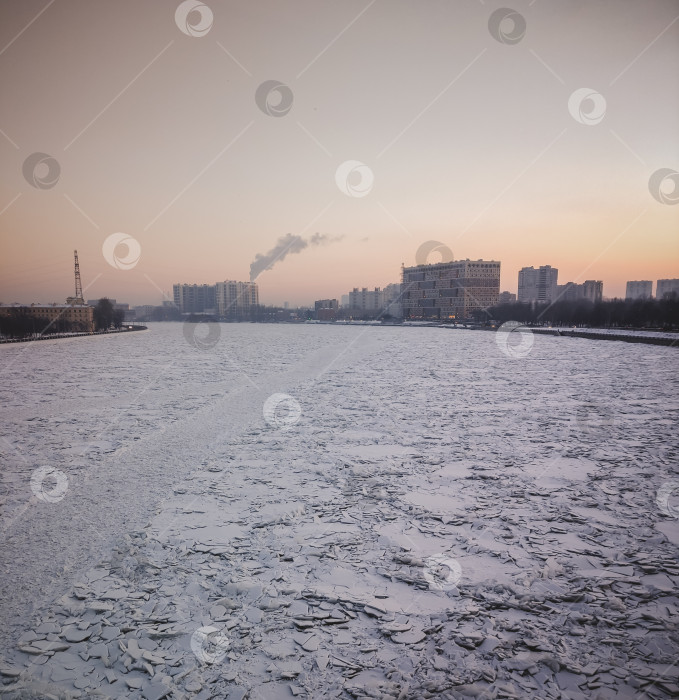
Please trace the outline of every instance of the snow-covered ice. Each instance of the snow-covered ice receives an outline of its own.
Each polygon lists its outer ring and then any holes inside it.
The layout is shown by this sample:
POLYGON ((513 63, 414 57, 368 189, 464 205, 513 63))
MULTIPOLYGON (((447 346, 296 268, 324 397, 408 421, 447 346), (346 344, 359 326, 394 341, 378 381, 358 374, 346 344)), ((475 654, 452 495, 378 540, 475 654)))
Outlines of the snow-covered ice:
POLYGON ((668 698, 679 694, 677 583, 679 579, 679 470, 677 466, 677 349, 666 347, 573 340, 537 334, 527 357, 503 353, 491 333, 424 328, 223 324, 216 344, 189 343, 180 324, 151 324, 149 332, 1 347, 3 424, 0 696, 7 697, 253 698, 653 698, 668 698))

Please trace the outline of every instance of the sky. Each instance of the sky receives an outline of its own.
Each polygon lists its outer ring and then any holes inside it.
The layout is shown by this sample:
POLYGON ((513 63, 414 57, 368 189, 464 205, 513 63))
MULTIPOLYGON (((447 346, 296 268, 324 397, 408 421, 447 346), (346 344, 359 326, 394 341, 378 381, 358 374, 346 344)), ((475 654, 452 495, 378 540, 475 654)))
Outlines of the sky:
POLYGON ((0 163, 0 303, 60 302, 73 293, 73 249, 78 250, 86 299, 108 296, 132 304, 159 303, 175 282, 212 284, 226 279, 249 280, 253 261, 272 260, 271 269, 255 270, 261 303, 296 305, 400 281, 401 264, 414 265, 421 245, 438 240, 458 258, 501 260, 501 290, 516 291, 519 268, 549 264, 559 269, 559 282, 603 279, 605 297, 624 296, 626 280, 679 278, 679 80, 679 0, 428 0, 342 0, 174 1, 0 0, 0 163), (281 240, 297 242, 281 256, 281 240))

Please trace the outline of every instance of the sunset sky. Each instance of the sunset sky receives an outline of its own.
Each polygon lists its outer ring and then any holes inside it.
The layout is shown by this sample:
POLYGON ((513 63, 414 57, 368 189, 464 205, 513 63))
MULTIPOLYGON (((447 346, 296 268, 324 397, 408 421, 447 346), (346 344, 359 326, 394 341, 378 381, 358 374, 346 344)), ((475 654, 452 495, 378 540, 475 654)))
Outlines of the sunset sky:
POLYGON ((0 275, 0 302, 60 302, 73 293, 72 252, 78 248, 86 298, 109 296, 130 304, 157 303, 174 282, 211 283, 227 279, 248 280, 255 255, 269 252, 285 234, 324 241, 304 247, 257 276, 262 304, 302 304, 400 280, 400 264, 413 265, 418 247, 431 239, 448 245, 456 258, 501 260, 503 290, 515 291, 520 266, 549 264, 559 269, 559 282, 602 279, 605 297, 624 295, 625 280, 679 277, 679 210, 670 172, 679 170, 679 2, 675 0, 429 0, 320 0, 194 1, 1 0, 0 5, 0 225, 3 241, 0 275), (661 168, 670 173, 653 196, 653 174, 661 168), (516 13, 499 22, 506 1, 516 13), (131 247, 114 241, 132 237, 131 247))

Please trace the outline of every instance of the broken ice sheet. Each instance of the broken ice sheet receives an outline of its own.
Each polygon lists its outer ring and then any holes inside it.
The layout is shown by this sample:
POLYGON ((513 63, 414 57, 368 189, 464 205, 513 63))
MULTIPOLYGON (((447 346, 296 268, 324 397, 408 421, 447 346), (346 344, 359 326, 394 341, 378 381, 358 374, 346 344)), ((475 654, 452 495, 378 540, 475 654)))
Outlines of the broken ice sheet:
MULTIPOLYGON (((18 683, 15 669, 69 692, 93 695, 144 697, 170 690, 177 695, 291 697, 314 697, 328 689, 363 696, 397 697, 403 693, 479 697, 614 696, 630 689, 671 698, 677 677, 667 671, 678 650, 669 634, 676 615, 676 521, 653 511, 657 477, 670 477, 671 461, 656 445, 677 446, 668 408, 674 405, 666 365, 642 358, 654 350, 608 348, 621 372, 619 386, 612 386, 595 372, 601 350, 594 342, 586 354, 558 340, 558 354, 536 343, 539 374, 521 374, 490 353, 492 334, 456 331, 380 328, 374 338, 368 334, 319 378, 307 382, 301 364, 290 384, 307 413, 294 432, 274 433, 258 422, 225 437, 229 402, 186 385, 187 364, 161 387, 158 398, 177 419, 185 398, 195 422, 174 421, 154 444, 149 430, 163 415, 153 403, 133 411, 141 422, 133 434, 145 437, 124 454, 134 479, 120 478, 121 463, 103 463, 93 483, 110 469, 116 489, 109 492, 121 523, 133 515, 134 490, 145 489, 156 498, 119 560, 104 552, 62 602, 46 603, 14 636, 37 653, 10 649, 0 668, 7 685, 18 683), (600 442, 564 440, 564 397, 594 391, 613 403, 652 394, 658 398, 648 425, 624 412, 600 442), (230 638, 229 652, 217 669, 201 666, 190 648, 190 636, 201 625, 220 626, 230 638), (423 563, 437 552, 457 558, 463 571, 455 591, 432 590, 423 576, 423 563), (170 483, 156 492, 144 475, 159 462, 170 483), (52 653, 41 644, 52 633, 68 649, 52 653), (427 372, 403 373, 403 367, 427 367, 427 372)), ((60 429, 73 435, 76 426, 96 433, 101 417, 85 409, 73 409, 60 429)), ((328 327, 306 339, 316 348, 347 339, 355 329, 328 327)), ((307 353, 292 333, 312 331, 276 327, 300 359, 307 353)), ((61 519, 49 536, 64 545, 74 534, 61 519)), ((169 327, 158 326, 169 349, 180 351, 169 327)), ((15 430, 38 453, 43 448, 16 424, 15 430)))

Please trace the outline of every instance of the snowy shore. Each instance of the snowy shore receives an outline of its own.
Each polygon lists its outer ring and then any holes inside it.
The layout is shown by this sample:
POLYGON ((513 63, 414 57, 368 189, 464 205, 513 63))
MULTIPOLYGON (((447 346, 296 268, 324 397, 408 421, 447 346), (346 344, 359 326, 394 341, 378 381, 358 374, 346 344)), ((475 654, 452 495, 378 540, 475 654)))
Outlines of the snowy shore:
POLYGON ((0 344, 10 344, 62 339, 67 339, 79 337, 89 337, 103 335, 115 334, 146 330, 146 326, 140 326, 139 325, 126 327, 121 329, 112 329, 103 331, 89 332, 53 333, 32 336, 34 337, 16 338, 12 338, 0 337, 0 344))
POLYGON ((277 698, 669 698, 679 693, 677 654, 679 520, 676 418, 678 410, 675 348, 611 343, 573 344, 538 334, 526 354, 503 352, 493 333, 442 333, 437 329, 228 325, 214 344, 192 343, 179 324, 149 324, 150 332, 71 344, 67 341, 0 348, 3 376, 2 569, 0 693, 1 697, 221 698, 262 700, 277 698), (40 466, 63 473, 65 489, 30 490, 40 466), (265 412, 272 396, 282 396, 289 412, 265 412))

